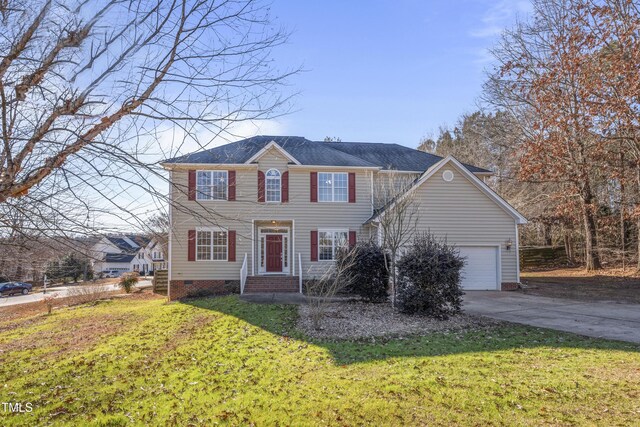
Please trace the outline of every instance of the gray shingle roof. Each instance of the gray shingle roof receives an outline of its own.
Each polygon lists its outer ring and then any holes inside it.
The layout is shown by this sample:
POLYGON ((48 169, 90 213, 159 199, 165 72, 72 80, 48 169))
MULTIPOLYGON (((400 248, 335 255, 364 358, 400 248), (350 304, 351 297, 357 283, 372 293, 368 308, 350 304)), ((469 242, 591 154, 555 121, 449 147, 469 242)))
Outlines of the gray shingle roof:
MULTIPOLYGON (((325 143, 332 148, 352 155, 377 165, 385 169, 391 169, 395 170, 423 172, 430 167, 440 161, 442 157, 433 154, 392 143, 337 142, 325 143)), ((474 166, 464 164, 472 172, 490 172, 487 170, 474 166)))
MULTIPOLYGON (((299 162, 303 165, 326 166, 379 167, 386 169, 423 172, 442 159, 442 157, 395 144, 377 143, 343 142, 329 142, 311 141, 303 137, 291 136, 256 136, 244 140, 166 160, 164 164, 241 164, 247 161, 273 140, 299 162)), ((484 169, 469 165, 465 165, 471 172, 490 172, 484 169)))
POLYGON ((107 236, 106 238, 112 243, 120 249, 127 252, 132 251, 136 249, 123 239, 119 237, 113 236, 107 236))
POLYGON ((108 263, 124 263, 131 262, 131 260, 136 256, 132 254, 123 254, 107 253, 105 257, 105 262, 108 263))

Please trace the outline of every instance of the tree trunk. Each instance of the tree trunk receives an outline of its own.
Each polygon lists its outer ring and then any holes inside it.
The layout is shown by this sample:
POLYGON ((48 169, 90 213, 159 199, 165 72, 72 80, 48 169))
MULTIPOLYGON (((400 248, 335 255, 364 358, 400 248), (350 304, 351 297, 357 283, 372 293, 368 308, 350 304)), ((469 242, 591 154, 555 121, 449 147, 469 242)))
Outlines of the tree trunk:
POLYGON ((572 245, 571 238, 568 232, 565 231, 564 236, 564 246, 568 264, 574 264, 574 258, 573 249, 572 245))
POLYGON ((619 209, 620 213, 620 236, 621 240, 620 244, 621 254, 621 261, 623 272, 625 271, 626 253, 625 236, 626 238, 625 225, 625 172, 624 153, 620 153, 620 201, 619 209))
POLYGON ((552 246, 553 242, 552 241, 552 232, 551 234, 552 229, 552 225, 544 222, 543 227, 543 231, 544 245, 547 246, 552 246))
POLYGON ((637 259, 638 257, 637 264, 637 270, 640 271, 640 215, 637 220, 637 230, 638 237, 637 235, 638 240, 637 249, 637 259))
POLYGON ((587 271, 598 270, 602 268, 599 253, 596 219, 592 208, 593 196, 588 182, 586 182, 582 190, 582 212, 585 235, 585 267, 587 271))
MULTIPOLYGON (((640 212, 640 162, 636 167, 637 177, 636 175, 637 181, 637 186, 638 186, 636 194, 636 213, 640 212)), ((637 270, 640 271, 640 215, 637 218, 637 270)))

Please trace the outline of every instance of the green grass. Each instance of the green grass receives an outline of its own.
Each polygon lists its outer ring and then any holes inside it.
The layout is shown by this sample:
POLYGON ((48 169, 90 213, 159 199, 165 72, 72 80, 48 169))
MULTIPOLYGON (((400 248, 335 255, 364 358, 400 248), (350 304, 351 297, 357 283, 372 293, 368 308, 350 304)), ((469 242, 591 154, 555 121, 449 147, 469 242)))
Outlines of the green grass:
POLYGON ((632 425, 640 419, 640 347, 629 344, 593 339, 527 327, 510 326, 460 334, 437 335, 372 342, 311 342, 295 330, 296 307, 247 304, 232 296, 169 304, 161 300, 122 299, 90 306, 55 311, 53 315, 33 318, 18 328, 0 333, 0 401, 32 402, 35 410, 28 414, 9 414, 0 410, 0 425, 217 425, 495 425, 632 425))

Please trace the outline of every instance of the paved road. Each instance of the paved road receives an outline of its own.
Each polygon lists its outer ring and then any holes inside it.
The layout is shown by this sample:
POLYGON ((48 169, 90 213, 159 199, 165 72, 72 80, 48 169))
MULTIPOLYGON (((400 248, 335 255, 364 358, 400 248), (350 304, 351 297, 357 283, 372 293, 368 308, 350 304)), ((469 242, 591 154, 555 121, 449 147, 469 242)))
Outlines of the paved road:
POLYGON ((476 291, 466 291, 464 298, 464 308, 466 312, 502 320, 574 333, 594 337, 640 343, 640 304, 631 304, 611 302, 590 302, 526 295, 516 292, 476 291))
MULTIPOLYGON (((0 308, 10 306, 41 301, 42 301, 45 295, 41 292, 36 292, 26 295, 13 296, 5 297, 0 297, 0 308)), ((47 295, 55 294, 59 299, 68 295, 68 290, 78 286, 70 286, 68 287, 55 287, 47 290, 47 295)), ((143 279, 135 286, 139 288, 144 288, 152 286, 151 279, 143 279)), ((109 284, 107 285, 101 285, 106 287, 106 289, 110 291, 119 289, 119 284, 109 284)))

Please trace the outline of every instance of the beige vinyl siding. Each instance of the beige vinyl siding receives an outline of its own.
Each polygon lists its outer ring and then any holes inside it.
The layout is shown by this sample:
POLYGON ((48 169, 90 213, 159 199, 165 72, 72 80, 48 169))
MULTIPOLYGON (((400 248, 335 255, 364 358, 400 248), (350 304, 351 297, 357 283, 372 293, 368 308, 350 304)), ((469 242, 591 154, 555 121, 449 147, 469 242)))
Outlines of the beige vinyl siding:
MULTIPOLYGON (((172 225, 171 238, 171 280, 201 280, 212 279, 239 280, 239 273, 245 252, 251 254, 251 219, 244 214, 257 208, 257 173, 255 168, 249 169, 236 169, 236 201, 189 201, 185 189, 188 184, 188 170, 175 170, 171 172, 173 208, 171 214, 172 225), (230 230, 236 230, 236 261, 187 261, 188 230, 218 226, 230 230)), ((226 168, 216 168, 220 170, 229 170, 226 168)))
MULTIPOLYGON (((252 220, 294 221, 295 234, 294 243, 295 270, 291 274, 298 275, 298 252, 302 255, 303 277, 307 278, 321 274, 331 262, 310 262, 310 231, 325 228, 349 229, 357 232, 358 238, 362 237, 362 223, 371 216, 371 188, 370 171, 361 169, 353 170, 346 168, 318 169, 289 167, 287 159, 275 148, 263 155, 252 168, 244 169, 236 168, 236 201, 187 201, 188 170, 175 170, 171 172, 172 188, 172 199, 177 206, 183 205, 186 209, 172 208, 172 233, 171 270, 172 280, 199 280, 214 279, 237 280, 245 252, 247 253, 249 274, 257 273, 257 264, 252 270, 252 220), (187 261, 187 231, 208 225, 215 225, 237 231, 236 262, 218 261, 187 261), (310 202, 310 171, 356 172, 356 203, 338 202, 310 202), (257 172, 258 168, 264 172, 275 167, 282 173, 289 170, 289 203, 257 203, 257 172)), ((228 166, 206 165, 201 169, 229 170, 228 166)), ((254 245, 253 253, 257 256, 254 245)))
POLYGON ((473 245, 501 245, 501 256, 502 282, 517 282, 517 263, 516 230, 515 219, 482 192, 452 165, 447 165, 438 171, 415 190, 415 199, 419 204, 419 219, 418 228, 424 231, 429 230, 437 236, 446 237, 448 241, 458 246, 473 245), (442 174, 446 169, 454 172, 454 179, 450 182, 443 181, 442 174), (513 243, 513 247, 508 252, 505 247, 505 242, 510 239, 513 243))

